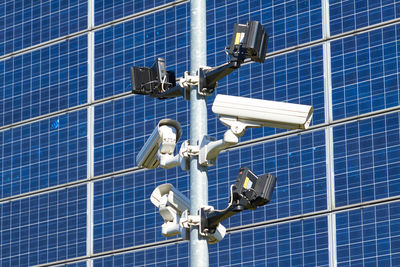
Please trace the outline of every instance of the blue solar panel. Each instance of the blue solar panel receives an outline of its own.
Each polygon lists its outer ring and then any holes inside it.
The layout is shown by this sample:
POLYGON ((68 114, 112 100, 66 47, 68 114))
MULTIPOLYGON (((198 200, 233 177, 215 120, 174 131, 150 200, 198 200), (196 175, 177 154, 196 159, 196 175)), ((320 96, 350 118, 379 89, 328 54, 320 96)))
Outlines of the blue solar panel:
POLYGON ((370 1, 364 0, 329 0, 330 16, 330 27, 331 35, 333 35, 351 31, 383 22, 395 19, 399 17, 399 6, 400 2, 397 0, 370 1))
MULTIPOLYGON (((266 59, 264 64, 253 63, 242 67, 225 78, 219 81, 215 94, 223 94, 243 96, 261 99, 294 103, 301 104, 312 105, 314 109, 313 117, 311 125, 316 125, 324 122, 324 96, 323 51, 321 45, 316 47, 308 48, 266 59)), ((208 100, 209 126, 209 134, 217 133, 217 138, 222 138, 227 128, 217 121, 211 110, 211 106, 215 96, 213 96, 208 100)), ((261 128, 255 129, 247 130, 245 135, 240 140, 244 141, 277 133, 285 131, 271 128, 261 128)), ((209 56, 209 61, 216 61, 213 56, 209 56)))
POLYGON ((0 174, 1 178, 0 185, 0 198, 3 198, 82 179, 86 178, 87 174, 86 168, 87 164, 87 114, 86 110, 82 110, 46 119, 0 132, 0 174))
MULTIPOLYGON (((95 51, 95 70, 96 74, 95 93, 95 98, 98 99, 131 90, 129 68, 133 66, 151 66, 156 57, 163 57, 166 61, 167 69, 175 72, 177 77, 183 76, 184 71, 189 70, 188 31, 189 24, 187 20, 188 6, 185 4, 147 15, 125 23, 96 32, 95 51)), ((283 80, 279 82, 278 87, 285 85, 289 87, 290 93, 296 93, 301 88, 302 92, 312 87, 313 93, 323 88, 322 77, 322 49, 319 47, 295 53, 275 59, 275 63, 285 64, 287 59, 294 62, 287 63, 291 68, 287 75, 292 75, 286 80, 286 74, 278 73, 280 76, 284 75, 283 80), (309 69, 305 68, 301 71, 296 71, 296 61, 298 69, 300 64, 311 64, 309 69), (311 56, 316 60, 311 61, 311 56)), ((214 47, 208 47, 208 65, 213 66, 225 63, 228 59, 224 51, 225 47, 229 44, 235 21, 232 21, 230 29, 216 29, 214 35, 208 31, 208 43, 213 39, 214 47), (215 41, 215 34, 219 39, 215 41)), ((240 72, 245 74, 239 76, 243 79, 248 76, 251 68, 254 74, 267 74, 272 75, 273 63, 265 64, 262 69, 258 66, 242 67, 240 72)), ((302 8, 309 21, 310 11, 316 9, 320 13, 320 8, 303 6, 302 8)), ((261 90, 262 81, 261 77, 257 78, 253 75, 255 90, 261 90)), ((274 80, 265 80, 267 86, 275 86, 274 80)), ((249 79, 240 87, 245 87, 246 91, 249 86, 249 79)), ((237 74, 231 74, 228 79, 237 80, 237 74)), ((322 105, 321 98, 317 102, 314 96, 313 104, 322 105)), ((269 51, 273 51, 273 38, 269 46, 269 51)), ((311 20, 321 27, 320 20, 311 20)), ((277 69, 284 70, 284 65, 279 65, 277 69)), ((308 27, 306 23, 300 23, 301 27, 308 27)), ((268 29, 268 24, 264 23, 267 31, 273 31, 268 29)), ((210 15, 209 25, 213 25, 210 15)), ((274 38, 278 38, 279 34, 273 34, 274 38)), ((315 36, 312 40, 321 38, 319 36, 315 36)), ((216 26, 223 25, 215 21, 216 26)), ((232 91, 239 90, 233 87, 232 91)), ((307 36, 314 36, 307 33, 307 36)))
MULTIPOLYGON (((181 98, 166 100, 158 100, 147 96, 137 95, 136 96, 110 102, 95 107, 95 175, 107 173, 136 166, 135 157, 154 128, 161 119, 168 118, 178 120, 183 128, 182 140, 188 139, 189 129, 188 119, 189 113, 189 103, 181 98)), ((216 93, 251 97, 262 99, 313 105, 314 109, 312 124, 316 125, 324 122, 324 104, 322 48, 318 46, 301 50, 267 60, 263 66, 257 64, 245 65, 236 73, 231 74, 228 78, 221 81, 216 93)), ((209 126, 209 134, 221 139, 227 129, 210 110, 215 96, 208 100, 209 126)), ((244 141, 285 131, 271 128, 260 128, 258 129, 248 129, 240 140, 244 141)))
MULTIPOLYGON (((0 266, 22 266, 44 264, 66 266, 188 266, 190 261, 189 242, 168 239, 161 235, 162 216, 149 199, 156 186, 170 182, 185 195, 189 197, 189 173, 178 168, 146 170, 136 169, 136 156, 160 119, 171 118, 181 122, 183 134, 176 147, 189 138, 189 102, 181 98, 161 100, 141 95, 131 95, 130 66, 150 66, 158 56, 165 59, 167 68, 180 77, 190 68, 190 1, 175 3, 171 0, 131 1, 126 0, 14 1, 7 0, 0 3, 0 89, 0 220, 0 266), (89 164, 93 164, 93 177, 87 177, 89 164), (90 19, 94 19, 95 28, 87 29, 90 19), (46 42, 65 36, 62 41, 46 42), (87 110, 78 105, 91 105, 87 110), (83 30, 86 34, 74 35, 83 30)), ((240 167, 247 166, 258 175, 269 173, 277 176, 277 184, 270 203, 253 211, 244 211, 224 221, 229 233, 218 244, 209 246, 210 266, 327 266, 337 261, 338 266, 400 266, 400 202, 394 199, 400 195, 400 124, 399 55, 399 0, 315 1, 258 0, 238 1, 207 0, 207 66, 217 66, 230 60, 224 50, 231 41, 234 23, 245 23, 250 20, 261 21, 270 37, 265 64, 247 63, 220 81, 215 93, 311 105, 315 108, 312 123, 315 128, 305 132, 289 133, 282 129, 264 128, 248 129, 240 141, 258 140, 223 151, 215 164, 208 169, 209 205, 222 210, 228 205, 231 184, 235 182, 240 167), (334 39, 323 39, 323 28, 325 33, 334 39), (332 112, 334 122, 325 121, 332 112), (324 69, 325 62, 332 68, 324 69)), ((210 110, 216 95, 207 98, 209 136, 221 139, 227 129, 210 110)))
POLYGON ((62 260, 81 256, 86 254, 86 186, 80 186, 78 187, 73 187, 0 204, 1 224, 0 223, 1 241, 0 245, 1 251, 1 262, 3 266, 29 266, 62 260))
POLYGON ((151 242, 162 241, 166 239, 161 235, 161 229, 162 219, 155 207, 149 200, 152 192, 155 188, 155 183, 159 184, 163 181, 172 183, 182 192, 187 194, 188 190, 188 178, 185 173, 166 172, 165 170, 155 170, 143 172, 142 171, 131 174, 96 182, 94 184, 93 242, 93 249, 95 253, 121 248, 125 248, 140 245, 151 242))
MULTIPOLYGON (((230 44, 234 23, 245 23, 251 20, 260 21, 263 26, 270 37, 268 48, 268 52, 275 51, 305 43, 322 38, 322 28, 321 1, 286 1, 282 0, 274 1, 253 0, 249 1, 222 1, 214 0, 212 1, 207 1, 207 41, 208 55, 214 55, 223 61, 226 56, 224 50, 225 47, 230 44)), ((216 62, 220 64, 225 62, 216 62)))
POLYGON ((73 107, 87 102, 87 35, 73 39, 64 41, 51 46, 13 57, 0 62, 0 126, 6 125, 64 109, 73 107))
POLYGON ((142 12, 167 3, 173 2, 173 0, 154 0, 148 1, 141 0, 137 1, 125 0, 116 1, 110 0, 95 0, 95 25, 98 25, 124 17, 140 12, 142 12))
MULTIPOLYGON (((270 203, 266 206, 251 212, 247 211, 232 217, 223 223, 226 227, 238 226, 317 211, 326 209, 326 201, 325 138, 324 131, 320 131, 257 145, 247 148, 232 150, 221 155, 216 166, 209 169, 209 204, 218 209, 224 209, 229 201, 229 186, 235 182, 240 166, 248 166, 257 174, 272 173, 278 177, 275 193, 270 203)), ((153 242, 165 240, 161 233, 162 219, 157 210, 149 200, 150 196, 156 185, 168 182, 173 184, 181 191, 187 194, 189 181, 187 173, 176 169, 165 170, 160 169, 135 172, 128 175, 96 182, 94 188, 94 251, 99 252, 141 245, 147 242, 153 242)))
POLYGON ((258 175, 270 173, 277 177, 276 187, 271 202, 267 205, 254 211, 246 211, 232 217, 222 224, 227 227, 237 226, 318 211, 326 209, 326 181, 325 136, 323 131, 315 132, 268 142, 226 152, 219 156, 217 166, 209 168, 209 204, 219 209, 225 209, 229 201, 229 186, 235 183, 240 167, 247 166, 258 175))
POLYGON ((397 50, 400 45, 399 38, 399 26, 388 27, 353 36, 332 42, 332 92, 333 118, 338 119, 392 107, 398 106, 400 102, 399 79, 399 57, 397 50))
POLYGON ((136 166, 136 156, 143 145, 146 139, 160 120, 166 117, 177 120, 182 124, 183 132, 182 140, 188 139, 189 129, 186 127, 188 118, 187 103, 180 107, 177 104, 176 100, 161 101, 145 96, 136 96, 118 100, 101 105, 95 106, 95 119, 94 126, 95 130, 94 139, 94 144, 95 148, 94 153, 95 175, 107 173, 136 166))
POLYGON ((189 69, 188 60, 189 62, 188 31, 189 25, 187 16, 188 12, 188 5, 184 4, 154 13, 111 27, 96 32, 95 37, 95 99, 99 99, 116 94, 126 92, 131 90, 130 74, 130 67, 137 66, 145 66, 150 67, 157 57, 163 57, 166 61, 167 69, 183 76, 183 72, 189 69))
MULTIPOLYGON (((248 230, 228 234, 221 242, 216 245, 210 245, 210 266, 303 266, 307 265, 314 266, 329 266, 328 235, 327 221, 326 217, 319 217, 317 218, 309 219, 248 230)), ((112 256, 94 260, 94 266, 184 266, 188 266, 188 242, 182 242, 177 244, 157 247, 140 251, 112 256)))
POLYGON ((63 266, 64 267, 85 267, 87 266, 86 262, 80 262, 76 263, 72 263, 63 265, 56 265, 59 267, 63 266))
POLYGON ((336 214, 337 242, 337 258, 338 266, 398 266, 400 263, 400 201, 388 204, 381 205, 343 212, 336 214))
POLYGON ((5 0, 0 3, 0 55, 8 54, 34 45, 73 33, 86 29, 87 25, 88 7, 87 0, 57 1, 34 1, 12 0, 5 0))
POLYGON ((319 218, 308 219, 248 230, 227 235, 222 241, 215 245, 216 249, 213 249, 214 246, 210 246, 210 266, 312 266, 329 266, 328 236, 327 217, 317 217, 319 218))
POLYGON ((366 119, 338 126, 333 127, 335 187, 336 205, 340 206, 400 195, 400 154, 399 113, 388 114, 370 119, 366 119))
POLYGON ((120 266, 133 266, 137 267, 146 266, 177 266, 182 267, 189 266, 189 247, 187 242, 183 242, 165 246, 164 246, 143 250, 139 250, 132 253, 123 254, 101 258, 93 260, 93 267, 120 266))

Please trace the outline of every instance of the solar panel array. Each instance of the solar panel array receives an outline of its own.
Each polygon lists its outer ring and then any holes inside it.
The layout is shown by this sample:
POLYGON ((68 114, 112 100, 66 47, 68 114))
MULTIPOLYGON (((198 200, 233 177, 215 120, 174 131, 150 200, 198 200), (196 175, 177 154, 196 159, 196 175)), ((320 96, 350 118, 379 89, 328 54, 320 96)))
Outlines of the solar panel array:
MULTIPOLYGON (((167 68, 179 77, 190 68, 190 4, 183 0, 127 1, 90 0, 54 1, 5 1, 0 4, 0 261, 2 266, 29 266, 43 264, 58 266, 187 266, 191 260, 188 241, 161 236, 162 218, 149 198, 155 187, 169 182, 189 197, 189 174, 179 168, 147 170, 136 168, 136 156, 160 119, 169 118, 178 120, 182 126, 183 134, 176 147, 189 138, 189 103, 182 98, 159 100, 146 96, 131 94, 130 66, 150 66, 158 56, 165 59, 167 68)), ((248 129, 239 146, 222 152, 215 165, 209 168, 209 204, 223 210, 229 202, 229 187, 236 179, 240 167, 247 166, 257 174, 273 173, 278 179, 271 203, 254 211, 244 211, 222 222, 229 232, 221 242, 209 246, 210 266, 332 266, 369 265, 400 266, 400 63, 399 20, 400 0, 375 1, 292 1, 276 0, 222 1, 206 1, 207 17, 207 64, 212 67, 223 64, 229 59, 224 50, 230 42, 234 23, 256 20, 261 22, 270 36, 265 64, 247 64, 218 82, 217 93, 312 105, 314 112, 310 130, 302 132, 265 128, 248 129)), ((208 99, 208 133, 221 139, 227 129, 210 110, 215 95, 208 99)))

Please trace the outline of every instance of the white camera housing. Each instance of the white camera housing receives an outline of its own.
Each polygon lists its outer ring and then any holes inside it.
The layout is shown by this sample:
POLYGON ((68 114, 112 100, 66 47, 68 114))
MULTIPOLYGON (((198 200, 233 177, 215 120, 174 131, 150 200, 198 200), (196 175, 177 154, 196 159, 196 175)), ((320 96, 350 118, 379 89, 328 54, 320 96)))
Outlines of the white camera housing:
POLYGON ((162 226, 162 234, 167 237, 176 236, 174 235, 182 234, 183 237, 186 238, 186 229, 182 227, 179 223, 180 217, 184 211, 190 209, 190 200, 184 195, 180 192, 171 184, 167 183, 159 186, 152 192, 150 200, 159 209, 160 215, 164 218, 164 223, 162 226))
POLYGON ((173 155, 177 141, 181 138, 182 132, 181 125, 177 121, 170 119, 162 119, 158 124, 138 154, 136 160, 137 165, 144 168, 153 169, 159 166, 160 162, 159 155, 165 155, 173 158, 173 155))
POLYGON ((313 106, 265 100, 234 96, 224 95, 218 94, 215 99, 212 108, 213 112, 219 115, 222 123, 226 124, 226 120, 236 120, 248 124, 249 127, 269 127, 287 129, 307 129, 309 126, 312 118, 313 110, 313 106))
POLYGON ((205 136, 201 142, 199 156, 199 163, 203 166, 212 166, 216 161, 218 154, 224 149, 233 146, 239 142, 239 137, 244 135, 246 128, 251 127, 255 128, 260 127, 270 127, 286 129, 308 129, 312 118, 313 110, 313 106, 264 100, 243 97, 224 95, 218 94, 215 99, 211 110, 218 115, 221 122, 230 128, 225 133, 223 139, 215 141, 211 136, 205 136))

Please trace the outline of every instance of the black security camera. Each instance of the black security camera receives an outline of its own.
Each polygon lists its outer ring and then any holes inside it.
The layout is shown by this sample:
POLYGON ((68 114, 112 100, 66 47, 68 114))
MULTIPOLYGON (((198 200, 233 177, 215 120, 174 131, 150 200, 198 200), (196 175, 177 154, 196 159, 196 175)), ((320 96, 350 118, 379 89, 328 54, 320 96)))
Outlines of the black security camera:
POLYGON ((219 223, 239 212, 249 209, 253 210, 260 206, 266 205, 271 199, 276 183, 276 176, 269 174, 265 174, 259 177, 253 173, 248 167, 243 167, 239 170, 239 174, 234 185, 231 186, 231 193, 228 207, 223 210, 209 210, 206 208, 201 208, 200 221, 200 229, 202 233, 214 233, 219 223))
POLYGON ((236 23, 234 26, 234 32, 232 38, 231 43, 229 47, 227 47, 229 55, 231 55, 234 60, 238 60, 242 62, 245 58, 249 58, 252 61, 263 63, 265 59, 268 41, 269 38, 264 29, 262 25, 257 21, 248 21, 247 24, 240 24, 236 23))
POLYGON ((262 25, 257 21, 249 21, 245 24, 240 24, 236 23, 234 26, 234 30, 230 46, 226 47, 227 54, 230 56, 229 62, 213 68, 204 69, 200 68, 200 77, 201 87, 204 93, 211 94, 215 89, 217 85, 217 81, 228 75, 240 67, 242 63, 244 63, 246 59, 253 62, 263 63, 265 60, 267 48, 269 38, 262 25))
POLYGON ((131 67, 131 76, 132 92, 136 94, 149 95, 153 97, 168 98, 168 96, 163 94, 168 91, 172 88, 176 86, 176 80, 174 72, 170 71, 166 71, 165 62, 164 58, 157 58, 156 60, 150 68, 146 67, 131 67))
MULTIPOLYGON (((260 63, 264 62, 266 55, 267 47, 269 38, 260 22, 254 21, 249 21, 245 24, 241 24, 235 23, 234 30, 230 46, 226 47, 226 51, 230 58, 228 62, 216 67, 200 67, 198 71, 198 83, 199 93, 203 95, 211 95, 217 86, 217 82, 237 69, 246 61, 252 61, 260 63)), ((131 76, 132 92, 136 94, 148 95, 160 99, 171 98, 179 96, 183 96, 188 100, 188 90, 176 84, 176 80, 174 72, 170 71, 166 71, 164 59, 158 58, 151 67, 131 67, 131 76)))

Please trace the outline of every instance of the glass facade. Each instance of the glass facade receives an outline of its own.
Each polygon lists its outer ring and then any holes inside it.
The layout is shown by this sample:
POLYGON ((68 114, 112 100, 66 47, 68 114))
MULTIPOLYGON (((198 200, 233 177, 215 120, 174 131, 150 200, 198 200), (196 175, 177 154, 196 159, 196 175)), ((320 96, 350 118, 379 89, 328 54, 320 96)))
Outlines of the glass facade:
MULTIPOLYGON (((44 264, 58 266, 188 266, 190 261, 189 243, 179 238, 166 238, 161 235, 162 216, 148 198, 158 185, 170 183, 189 197, 189 173, 178 168, 146 170, 136 167, 136 155, 161 119, 170 118, 181 122, 183 133, 177 147, 189 138, 189 103, 182 98, 159 100, 147 96, 131 94, 130 66, 150 66, 157 57, 165 58, 167 68, 180 77, 190 68, 190 3, 184 0, 129 1, 125 0, 19 1, 5 0, 0 5, 0 266, 31 266, 44 264)), ((270 203, 253 211, 244 211, 222 222, 228 232, 223 240, 209 247, 210 266, 400 266, 400 25, 400 0, 370 0, 272 1, 266 0, 228 1, 206 0, 207 24, 207 65, 216 66, 228 61, 224 48, 230 43, 234 23, 252 20, 261 21, 270 37, 265 64, 244 64, 241 68, 219 81, 216 93, 311 105, 314 113, 310 129, 301 132, 266 128, 247 129, 238 146, 222 152, 215 165, 209 168, 209 205, 224 210, 229 200, 229 186, 235 182, 240 167, 247 166, 257 174, 271 173, 277 176, 277 184, 270 203)), ((221 139, 227 129, 210 110, 215 94, 207 100, 209 135, 221 139)))

